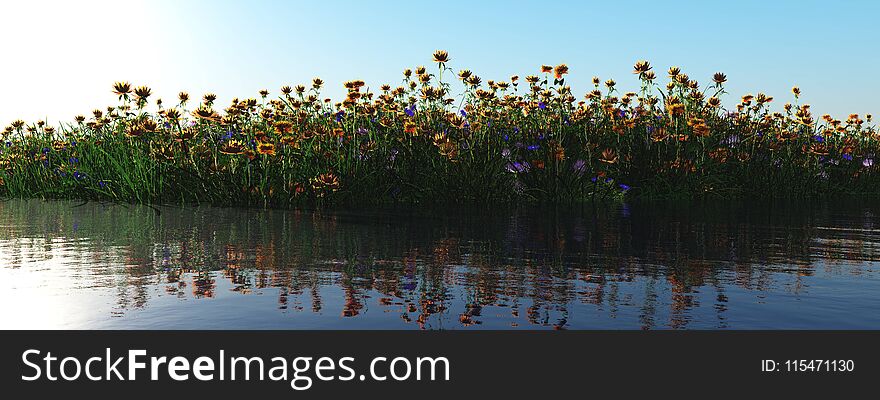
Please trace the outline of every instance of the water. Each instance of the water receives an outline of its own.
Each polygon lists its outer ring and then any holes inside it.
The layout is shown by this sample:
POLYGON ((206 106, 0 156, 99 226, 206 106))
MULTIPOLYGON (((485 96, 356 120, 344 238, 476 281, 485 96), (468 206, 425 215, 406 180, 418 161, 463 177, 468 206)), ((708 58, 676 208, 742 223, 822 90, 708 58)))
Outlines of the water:
POLYGON ((860 200, 803 203, 741 202, 635 204, 597 211, 532 209, 484 211, 399 209, 322 212, 131 206, 57 201, 0 201, 0 328, 13 329, 695 329, 880 329, 880 204, 860 200))

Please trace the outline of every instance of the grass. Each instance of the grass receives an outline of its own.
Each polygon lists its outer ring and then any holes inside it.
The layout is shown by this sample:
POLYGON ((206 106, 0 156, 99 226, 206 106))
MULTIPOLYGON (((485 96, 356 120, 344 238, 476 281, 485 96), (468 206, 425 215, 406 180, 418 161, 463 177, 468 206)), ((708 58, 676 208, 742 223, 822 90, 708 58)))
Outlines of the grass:
POLYGON ((639 92, 620 93, 613 80, 592 79, 595 87, 579 101, 565 81, 568 66, 542 66, 539 74, 485 82, 469 70, 454 72, 448 65, 448 54, 440 50, 433 55, 436 68, 407 69, 399 86, 383 85, 373 91, 362 81, 346 81, 347 97, 336 104, 320 95, 325 83, 316 77, 310 86, 283 87, 276 98, 261 90, 259 98, 237 99, 219 112, 214 94, 207 94, 196 104, 183 92, 172 107, 150 99, 152 90, 120 81, 113 86, 119 103, 58 127, 16 120, 4 130, 0 156, 0 197, 59 198, 159 204, 198 204, 285 207, 363 203, 558 203, 617 200, 622 198, 766 196, 797 197, 831 194, 875 194, 880 186, 874 156, 880 152, 880 135, 869 116, 850 115, 844 122, 827 115, 815 119, 808 104, 799 104, 800 89, 793 88, 794 101, 775 113, 770 107, 773 98, 764 94, 743 96, 731 110, 722 106, 726 76, 715 74, 710 85, 700 85, 675 66, 667 70, 668 83, 661 85, 650 63, 641 60, 633 67, 641 88, 639 92), (453 73, 465 89, 453 97, 449 75, 453 73))

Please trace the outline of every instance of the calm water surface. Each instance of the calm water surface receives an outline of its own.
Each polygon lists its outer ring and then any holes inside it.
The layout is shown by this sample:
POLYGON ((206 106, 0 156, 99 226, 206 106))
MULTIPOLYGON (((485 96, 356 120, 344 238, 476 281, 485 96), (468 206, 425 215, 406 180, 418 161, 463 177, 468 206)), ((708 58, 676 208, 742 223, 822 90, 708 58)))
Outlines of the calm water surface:
POLYGON ((634 204, 608 209, 479 211, 372 210, 321 212, 130 206, 74 202, 0 201, 0 328, 163 329, 812 329, 880 329, 880 202, 850 201, 800 203, 732 202, 697 204, 634 204))

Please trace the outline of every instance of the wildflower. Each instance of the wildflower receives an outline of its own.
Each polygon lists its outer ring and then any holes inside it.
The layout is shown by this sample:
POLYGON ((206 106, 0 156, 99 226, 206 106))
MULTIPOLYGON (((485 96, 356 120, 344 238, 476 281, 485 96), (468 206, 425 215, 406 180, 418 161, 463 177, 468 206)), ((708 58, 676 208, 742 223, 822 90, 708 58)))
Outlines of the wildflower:
POLYGON ((604 163, 613 164, 618 161, 618 157, 616 153, 613 149, 607 148, 603 150, 598 160, 604 163))
POLYGON ((433 61, 439 63, 445 63, 449 61, 449 56, 447 51, 442 50, 438 50, 433 53, 433 61))
POLYGON ((101 180, 98 183, 99 187, 103 189, 104 188, 106 188, 107 184, 105 181, 101 180))
POLYGON ((869 168, 873 166, 874 164, 874 160, 871 158, 865 158, 862 163, 863 166, 867 168, 869 168))
POLYGON ((219 122, 220 116, 216 112, 209 108, 203 106, 191 112, 194 117, 208 121, 219 122))
POLYGON ((621 190, 625 192, 626 191, 630 190, 630 186, 629 186, 625 184, 620 184, 618 185, 621 190))
POLYGON ((244 146, 241 142, 234 140, 227 140, 219 147, 219 151, 224 154, 231 155, 235 155, 240 154, 244 151, 244 146))
POLYGON ((523 173, 527 172, 531 169, 531 165, 525 161, 519 162, 521 161, 515 161, 507 164, 506 169, 508 172, 515 173, 523 173))
POLYGON ((853 160, 853 156, 849 154, 843 154, 842 157, 844 160, 851 161, 853 160))
POLYGON ((541 67, 541 72, 544 73, 549 73, 553 71, 553 66, 543 65, 541 67))
POLYGON ((718 108, 721 104, 721 102, 719 98, 713 96, 708 99, 706 104, 709 106, 713 108, 718 108))
POLYGON ((586 162, 582 159, 577 159, 572 165, 572 170, 576 175, 581 176, 586 170, 586 166, 587 168, 586 162))
POLYGON ((651 70, 652 68, 649 62, 647 61, 641 60, 643 61, 639 61, 634 65, 634 69, 633 73, 641 75, 651 70))
POLYGON ((132 88, 131 84, 127 82, 117 82, 113 84, 114 93, 120 96, 120 100, 124 96, 128 95, 131 92, 132 88))
POLYGON ((558 64, 554 69, 554 77, 557 79, 562 79, 562 75, 568 74, 569 68, 566 64, 558 64))
POLYGON ((145 101, 151 94, 151 89, 148 87, 144 86, 140 86, 134 90, 135 95, 137 96, 139 101, 145 101))
POLYGON ((312 179, 312 186, 314 190, 319 191, 337 191, 340 186, 339 180, 334 174, 330 173, 323 173, 312 179))
POLYGON ((275 155, 275 145, 271 143, 261 142, 257 144, 257 149, 258 153, 265 155, 275 155))
POLYGON ((543 102, 539 102, 538 105, 538 107, 542 110, 546 109, 546 104, 543 102))
POLYGON ((716 84, 720 85, 726 82, 727 78, 725 74, 718 72, 713 75, 713 80, 716 84))

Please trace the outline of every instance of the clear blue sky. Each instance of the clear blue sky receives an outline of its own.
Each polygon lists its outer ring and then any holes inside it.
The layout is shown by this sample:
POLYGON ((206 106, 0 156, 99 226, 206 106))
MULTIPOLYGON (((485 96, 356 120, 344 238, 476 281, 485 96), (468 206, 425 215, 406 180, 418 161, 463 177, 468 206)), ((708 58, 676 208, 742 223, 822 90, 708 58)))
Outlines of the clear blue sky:
POLYGON ((554 2, 500 1, 165 1, 139 2, 17 2, 0 4, 0 53, 3 57, 0 79, 0 125, 19 117, 69 121, 76 114, 115 102, 110 87, 116 79, 152 86, 155 94, 170 103, 182 89, 197 97, 207 91, 217 92, 223 105, 232 97, 256 97, 258 89, 267 88, 275 95, 281 85, 303 83, 318 75, 328 83, 328 94, 338 99, 343 81, 358 78, 375 87, 382 83, 399 83, 403 68, 431 64, 430 57, 435 48, 449 50, 453 69, 469 68, 485 79, 500 80, 535 73, 540 64, 568 63, 571 70, 568 80, 580 98, 594 75, 615 79, 624 90, 636 88, 631 66, 638 59, 650 60, 661 77, 668 66, 679 65, 692 77, 705 84, 715 71, 725 72, 729 77, 727 105, 743 94, 762 91, 775 97, 776 107, 791 99, 790 88, 798 84, 816 114, 880 113, 880 80, 874 75, 880 60, 877 43, 880 38, 880 2, 870 1, 558 1, 554 2))

